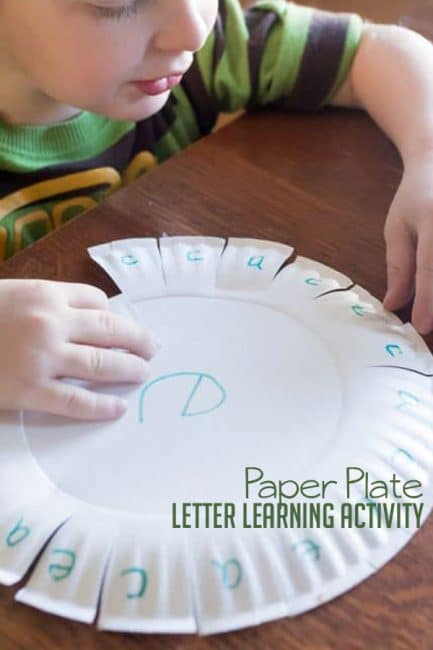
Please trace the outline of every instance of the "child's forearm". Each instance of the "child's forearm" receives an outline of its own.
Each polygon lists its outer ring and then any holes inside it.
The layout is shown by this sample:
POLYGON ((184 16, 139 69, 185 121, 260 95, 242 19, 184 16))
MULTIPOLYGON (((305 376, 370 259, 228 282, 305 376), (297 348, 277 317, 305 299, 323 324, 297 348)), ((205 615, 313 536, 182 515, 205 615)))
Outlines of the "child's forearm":
POLYGON ((390 206, 385 223, 384 234, 386 244, 387 288, 384 304, 387 309, 394 310, 404 306, 414 297, 412 312, 412 322, 419 332, 426 334, 433 330, 433 195, 431 188, 433 173, 433 45, 417 33, 398 26, 374 25, 367 24, 348 79, 335 99, 336 104, 364 108, 395 143, 400 152, 404 165, 404 172, 399 186, 390 206))
POLYGON ((399 26, 367 24, 358 52, 353 63, 351 75, 352 90, 356 104, 365 109, 394 142, 405 163, 413 157, 428 151, 433 152, 433 45, 417 33, 399 26))

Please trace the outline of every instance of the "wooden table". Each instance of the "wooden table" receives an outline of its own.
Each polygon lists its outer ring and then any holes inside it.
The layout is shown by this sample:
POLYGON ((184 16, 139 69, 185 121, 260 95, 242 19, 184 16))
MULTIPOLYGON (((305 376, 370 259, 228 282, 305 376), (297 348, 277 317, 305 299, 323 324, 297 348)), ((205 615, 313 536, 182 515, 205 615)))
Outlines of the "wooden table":
MULTIPOLYGON (((101 269, 91 262, 85 248, 102 242, 125 237, 172 235, 199 235, 257 237, 294 244, 297 253, 319 260, 345 273, 380 299, 385 291, 385 251, 382 232, 387 209, 401 177, 401 161, 395 148, 362 112, 329 109, 319 114, 289 114, 261 112, 244 117, 195 145, 43 240, 1 266, 0 277, 34 277, 93 283, 113 295, 118 291, 101 269)), ((365 648, 407 650, 433 649, 433 523, 432 518, 394 560, 353 590, 331 602, 294 619, 284 619, 261 626, 209 638, 160 635, 143 636, 101 633, 92 627, 55 617, 14 602, 15 588, 0 588, 0 650, 21 648, 42 650, 58 648, 151 649, 201 650, 241 648, 320 650, 365 648)), ((346 6, 353 10, 365 4, 373 18, 392 20, 407 13, 413 2, 390 2, 373 16, 373 3, 333 1, 315 3, 327 8, 346 6)), ((421 5, 412 14, 425 34, 433 31, 432 12, 421 5)), ((433 336, 426 337, 433 350, 433 336)))

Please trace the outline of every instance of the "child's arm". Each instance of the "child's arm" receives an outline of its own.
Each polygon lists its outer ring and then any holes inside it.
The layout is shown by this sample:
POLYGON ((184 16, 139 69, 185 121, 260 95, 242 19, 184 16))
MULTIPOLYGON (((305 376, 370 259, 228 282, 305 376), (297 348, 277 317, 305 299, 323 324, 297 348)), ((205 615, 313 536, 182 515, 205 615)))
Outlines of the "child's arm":
POLYGON ((349 76, 343 86, 331 102, 333 105, 364 108, 393 141, 401 154, 404 166, 404 174, 399 188, 390 207, 385 226, 385 237, 387 249, 388 289, 384 303, 387 308, 396 309, 402 306, 415 295, 412 317, 414 326, 422 333, 429 333, 433 328, 433 45, 417 33, 401 26, 367 24, 349 76))
POLYGON ((0 409, 18 409, 37 410, 84 419, 110 419, 120 416, 125 410, 122 400, 112 395, 105 395, 88 390, 83 387, 60 381, 60 377, 72 377, 85 380, 107 382, 129 382, 140 383, 146 380, 149 373, 147 362, 155 351, 149 337, 133 322, 108 310, 107 295, 90 285, 32 280, 0 280, 0 359, 2 368, 0 375, 0 409))

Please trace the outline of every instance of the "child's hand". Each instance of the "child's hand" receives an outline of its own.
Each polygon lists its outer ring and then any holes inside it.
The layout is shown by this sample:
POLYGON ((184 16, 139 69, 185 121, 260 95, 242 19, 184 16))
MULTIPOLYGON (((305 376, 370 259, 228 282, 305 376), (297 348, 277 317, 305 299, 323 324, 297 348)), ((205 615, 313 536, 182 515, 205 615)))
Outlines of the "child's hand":
POLYGON ((150 339, 137 324, 108 310, 108 299, 104 292, 90 285, 33 280, 0 280, 0 409, 18 409, 37 410, 84 419, 110 419, 120 416, 126 409, 122 399, 109 395, 102 395, 84 388, 60 381, 61 376, 106 382, 144 382, 149 375, 148 362, 155 350, 150 339), (111 346, 122 350, 110 350, 111 346))
POLYGON ((383 303, 387 309, 394 310, 403 306, 415 295, 412 313, 412 321, 415 328, 422 334, 428 334, 433 328, 433 152, 428 152, 419 155, 406 162, 402 181, 391 205, 385 226, 385 237, 387 249, 388 289, 383 303))

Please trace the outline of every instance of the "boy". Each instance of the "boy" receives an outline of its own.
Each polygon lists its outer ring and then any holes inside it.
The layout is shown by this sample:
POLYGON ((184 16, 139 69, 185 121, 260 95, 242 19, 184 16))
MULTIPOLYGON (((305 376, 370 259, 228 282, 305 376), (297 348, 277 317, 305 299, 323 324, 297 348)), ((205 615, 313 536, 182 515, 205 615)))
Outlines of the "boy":
MULTIPOLYGON (((393 26, 366 24, 356 15, 321 12, 276 0, 265 0, 245 14, 235 0, 160 0, 0 0, 0 166, 1 172, 0 245, 3 259, 116 189, 211 130, 219 112, 272 103, 312 110, 328 105, 365 108, 394 141, 404 160, 404 175, 385 222, 389 284, 384 306, 395 310, 414 296, 413 323, 422 334, 433 328, 433 46, 411 30, 393 26)), ((25 280, 1 280, 0 285, 0 357, 9 374, 0 373, 0 408, 33 409, 88 419, 108 419, 120 416, 126 409, 124 401, 61 382, 63 376, 86 380, 144 382, 148 374, 148 362, 156 350, 153 341, 137 325, 109 312, 105 293, 86 285, 25 280)))

